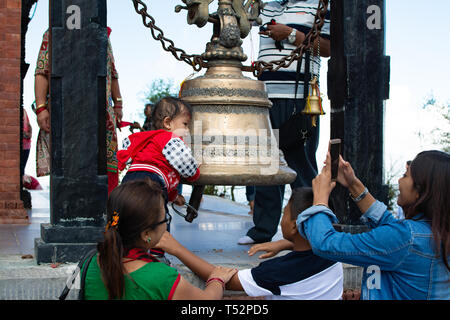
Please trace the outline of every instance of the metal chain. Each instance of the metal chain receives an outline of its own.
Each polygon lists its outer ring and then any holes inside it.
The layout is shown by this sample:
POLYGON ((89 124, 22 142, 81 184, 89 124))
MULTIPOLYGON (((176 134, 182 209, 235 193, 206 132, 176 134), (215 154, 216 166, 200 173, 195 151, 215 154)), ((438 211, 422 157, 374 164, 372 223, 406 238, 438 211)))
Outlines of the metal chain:
POLYGON ((310 62, 310 64, 312 72, 313 77, 315 76, 319 82, 320 74, 321 63, 320 48, 320 39, 317 43, 317 50, 315 55, 314 51, 314 47, 312 46, 310 49, 311 57, 313 57, 310 62), (317 62, 313 59, 317 56, 317 62), (316 68, 316 63, 317 65, 317 71, 316 68))
POLYGON ((193 67, 194 70, 198 72, 204 67, 206 67, 206 64, 200 55, 189 55, 183 50, 175 46, 173 41, 165 37, 163 32, 160 28, 155 25, 155 19, 147 13, 147 5, 140 0, 132 0, 135 8, 136 12, 141 15, 144 26, 151 30, 152 37, 156 40, 161 42, 163 49, 171 53, 177 60, 186 62, 188 64, 193 67), (139 6, 143 6, 140 9, 139 6))
MULTIPOLYGON (((313 46, 315 40, 319 37, 321 29, 324 23, 325 17, 327 10, 329 0, 319 0, 319 4, 312 28, 305 38, 304 42, 295 49, 288 55, 279 60, 269 62, 259 61, 260 60, 253 62, 251 66, 244 66, 241 70, 252 72, 255 77, 258 77, 263 71, 276 71, 280 69, 289 67, 292 63, 300 58, 304 52, 313 46)), ((140 0, 132 0, 135 8, 136 12, 142 16, 144 26, 151 30, 152 37, 156 40, 161 42, 163 49, 171 53, 178 61, 183 61, 192 66, 194 70, 198 72, 203 68, 207 67, 207 64, 199 54, 188 54, 183 50, 175 46, 173 41, 165 37, 163 31, 155 25, 155 19, 148 14, 146 4, 140 0)))

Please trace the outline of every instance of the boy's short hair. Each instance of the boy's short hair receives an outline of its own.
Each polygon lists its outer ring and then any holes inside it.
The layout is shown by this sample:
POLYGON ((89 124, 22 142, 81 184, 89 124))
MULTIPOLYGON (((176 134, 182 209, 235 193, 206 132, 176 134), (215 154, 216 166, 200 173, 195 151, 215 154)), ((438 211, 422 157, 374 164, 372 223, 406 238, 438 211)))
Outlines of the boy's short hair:
POLYGON ((165 118, 168 117, 171 119, 173 119, 177 116, 183 113, 187 113, 192 116, 192 107, 186 102, 178 98, 172 97, 164 97, 157 102, 152 109, 152 116, 151 114, 152 122, 152 130, 164 129, 163 123, 165 118))
MULTIPOLYGON (((292 193, 288 203, 290 206, 291 219, 296 220, 299 214, 313 205, 314 200, 314 196, 313 191, 311 187, 299 187, 292 190, 292 193)), ((331 197, 329 200, 329 206, 330 210, 334 212, 335 205, 331 197)))
POLYGON ((298 188, 292 189, 292 193, 288 203, 290 207, 291 220, 296 220, 299 214, 303 211, 312 206, 313 202, 313 191, 311 187, 302 187, 298 188))

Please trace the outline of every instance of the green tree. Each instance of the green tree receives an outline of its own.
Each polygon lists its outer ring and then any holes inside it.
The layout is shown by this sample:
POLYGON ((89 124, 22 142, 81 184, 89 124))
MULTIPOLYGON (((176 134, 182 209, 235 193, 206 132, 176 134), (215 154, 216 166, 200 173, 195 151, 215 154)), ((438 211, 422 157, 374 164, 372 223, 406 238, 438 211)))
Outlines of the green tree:
POLYGON ((438 102, 432 94, 426 101, 423 107, 425 109, 427 109, 438 114, 440 122, 430 133, 432 138, 433 143, 439 146, 441 150, 446 152, 450 152, 450 103, 445 104, 438 102))
POLYGON ((142 108, 135 110, 132 116, 137 121, 141 123, 145 120, 144 112, 145 104, 150 103, 154 104, 158 102, 162 98, 168 96, 178 96, 178 90, 174 83, 173 79, 167 79, 157 78, 147 85, 146 88, 139 93, 139 98, 143 103, 142 108))
POLYGON ((150 103, 154 104, 162 98, 169 96, 175 96, 178 94, 178 90, 174 83, 173 79, 163 79, 159 78, 154 80, 148 85, 146 90, 144 93, 145 99, 144 99, 146 103, 150 103))
MULTIPOLYGON (((438 135, 437 139, 437 143, 442 146, 442 150, 446 152, 450 152, 450 133, 448 130, 440 128, 436 128, 435 131, 438 135)), ((441 107, 441 113, 447 124, 448 124, 447 129, 450 128, 450 103, 449 105, 441 107)))
POLYGON ((401 170, 395 169, 398 165, 397 161, 392 162, 394 163, 391 162, 389 170, 385 173, 385 183, 388 187, 388 202, 387 204, 388 210, 393 211, 395 207, 395 203, 396 204, 399 191, 398 190, 398 182, 397 184, 398 179, 401 174, 401 170))

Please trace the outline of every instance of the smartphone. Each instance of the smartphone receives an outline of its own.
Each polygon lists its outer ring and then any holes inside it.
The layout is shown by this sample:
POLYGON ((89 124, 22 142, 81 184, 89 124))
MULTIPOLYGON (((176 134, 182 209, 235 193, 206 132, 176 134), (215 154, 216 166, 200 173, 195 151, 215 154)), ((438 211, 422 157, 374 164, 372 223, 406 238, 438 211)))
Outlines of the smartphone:
POLYGON ((330 142, 331 165, 331 179, 332 181, 336 181, 338 173, 339 163, 339 157, 341 153, 341 139, 332 139, 330 142))

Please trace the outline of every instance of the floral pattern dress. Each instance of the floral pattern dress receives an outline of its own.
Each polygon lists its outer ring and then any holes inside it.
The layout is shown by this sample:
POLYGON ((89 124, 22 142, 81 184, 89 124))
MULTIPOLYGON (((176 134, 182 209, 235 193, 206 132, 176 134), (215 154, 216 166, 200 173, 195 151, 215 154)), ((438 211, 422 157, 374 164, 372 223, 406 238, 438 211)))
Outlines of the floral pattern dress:
MULTIPOLYGON (((40 129, 38 133, 37 143, 36 150, 36 172, 38 177, 45 176, 50 174, 50 134, 41 129, 40 129)), ((35 75, 39 74, 44 76, 48 78, 50 77, 49 66, 49 53, 48 49, 49 39, 49 34, 47 30, 44 34, 40 49, 38 56, 37 63, 35 71, 35 75)), ((47 106, 50 108, 50 105, 47 106)))
MULTIPOLYGON (((107 89, 107 93, 106 97, 107 101, 106 106, 107 110, 106 115, 106 130, 107 162, 107 168, 108 174, 118 175, 118 165, 116 156, 118 148, 116 128, 117 130, 117 120, 114 111, 114 107, 111 89, 112 79, 118 79, 118 74, 116 68, 111 44, 109 39, 110 29, 108 29, 107 65, 107 77, 106 81, 107 89)), ((38 57, 35 71, 35 75, 43 75, 49 78, 50 76, 49 61, 49 31, 47 30, 44 34, 38 57)), ((43 148, 37 150, 37 158, 36 156, 38 176, 47 175, 50 173, 50 153, 42 150, 43 148)), ((48 137, 43 130, 40 130, 40 135, 43 143, 48 144, 48 137)))

